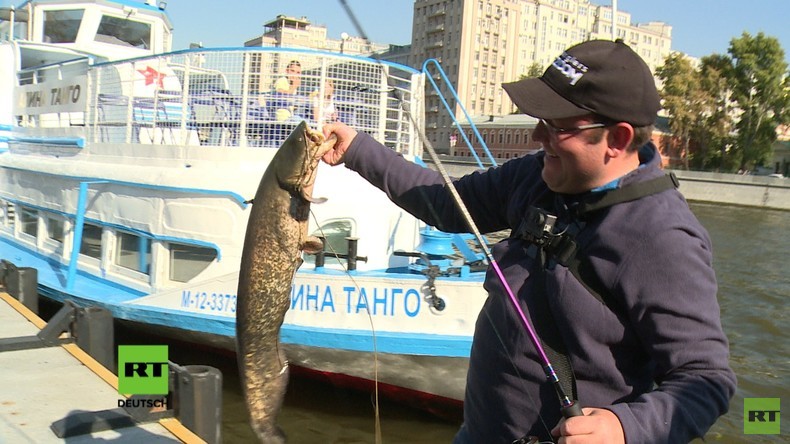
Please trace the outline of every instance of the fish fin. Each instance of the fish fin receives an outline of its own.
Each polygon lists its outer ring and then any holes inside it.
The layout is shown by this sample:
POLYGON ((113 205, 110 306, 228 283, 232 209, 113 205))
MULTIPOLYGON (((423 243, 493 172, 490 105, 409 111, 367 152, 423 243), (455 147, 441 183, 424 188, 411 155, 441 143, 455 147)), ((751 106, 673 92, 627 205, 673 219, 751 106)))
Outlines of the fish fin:
POLYGON ((318 237, 312 236, 308 236, 302 244, 300 249, 306 253, 310 254, 314 254, 321 251, 324 247, 323 242, 318 237))
POLYGON ((325 203, 328 199, 324 197, 316 198, 312 198, 312 197, 308 200, 312 203, 316 204, 320 204, 325 203))
POLYGON ((302 194, 303 199, 304 199, 309 202, 315 204, 321 204, 327 201, 328 199, 323 197, 315 198, 313 197, 309 194, 303 189, 301 194, 302 194))

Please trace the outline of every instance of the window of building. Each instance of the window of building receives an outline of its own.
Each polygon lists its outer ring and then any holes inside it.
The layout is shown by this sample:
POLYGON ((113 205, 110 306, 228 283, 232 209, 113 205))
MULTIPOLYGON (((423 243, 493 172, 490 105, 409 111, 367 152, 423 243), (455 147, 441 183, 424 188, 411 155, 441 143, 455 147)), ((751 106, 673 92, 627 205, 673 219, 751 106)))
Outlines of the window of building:
POLYGON ((44 41, 47 43, 73 43, 75 42, 84 13, 83 9, 71 10, 47 11, 44 12, 44 41))
POLYGON ((2 226, 9 229, 13 230, 15 225, 16 217, 16 208, 14 204, 3 200, 4 201, 0 201, 0 217, 2 217, 2 226))
MULTIPOLYGON (((336 258, 336 255, 344 255, 348 254, 348 238, 353 236, 353 222, 349 219, 341 219, 332 221, 324 224, 317 230, 312 233, 313 236, 324 238, 324 243, 325 263, 345 263, 345 260, 336 258)), ((304 260, 308 263, 314 263, 315 259, 315 255, 305 255, 304 260)), ((444 136, 439 137, 444 138, 444 136)))
POLYGON ((116 235, 115 263, 125 268, 145 274, 150 274, 151 252, 151 240, 134 234, 122 232, 118 232, 116 235))
POLYGON ((50 214, 46 216, 47 235, 49 239, 62 244, 64 239, 64 234, 65 230, 64 227, 65 223, 63 219, 50 214))
POLYGON ((38 225, 38 212, 32 209, 20 206, 19 209, 19 215, 20 231, 33 237, 37 237, 38 225))
POLYGON ((104 15, 101 19, 96 35, 95 40, 99 42, 108 43, 123 46, 134 47, 144 49, 150 48, 151 34, 151 25, 146 23, 139 22, 123 18, 108 16, 104 15))
POLYGON ((170 280, 178 282, 188 282, 199 274, 209 266, 217 258, 217 253, 214 249, 210 248, 174 243, 169 243, 170 259, 170 280))
POLYGON ((87 223, 83 224, 82 239, 80 246, 80 254, 81 254, 101 260, 102 243, 102 227, 95 225, 87 223))

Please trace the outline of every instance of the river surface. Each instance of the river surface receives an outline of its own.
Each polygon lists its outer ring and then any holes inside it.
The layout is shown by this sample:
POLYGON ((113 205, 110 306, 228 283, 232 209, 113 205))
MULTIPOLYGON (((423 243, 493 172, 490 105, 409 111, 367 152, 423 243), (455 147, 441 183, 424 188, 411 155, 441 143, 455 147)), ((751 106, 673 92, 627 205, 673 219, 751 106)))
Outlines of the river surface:
MULTIPOLYGON (((724 329, 730 341, 732 366, 738 376, 738 389, 727 414, 720 418, 705 437, 705 442, 738 443, 759 443, 790 442, 787 416, 790 399, 790 364, 787 299, 790 294, 790 212, 716 205, 693 204, 692 209, 710 233, 714 247, 714 264, 719 283, 719 298, 724 329), (782 436, 743 435, 743 400, 750 397, 783 397, 782 436)), ((371 395, 337 388, 302 378, 292 378, 280 418, 280 423, 292 444, 312 443, 329 444, 375 443, 375 410, 371 395)), ((248 425, 234 357, 173 343, 170 349, 170 359, 181 364, 203 364, 217 367, 223 372, 223 441, 227 443, 257 442, 248 425)), ((440 418, 382 400, 379 404, 383 443, 450 443, 460 423, 440 418)))

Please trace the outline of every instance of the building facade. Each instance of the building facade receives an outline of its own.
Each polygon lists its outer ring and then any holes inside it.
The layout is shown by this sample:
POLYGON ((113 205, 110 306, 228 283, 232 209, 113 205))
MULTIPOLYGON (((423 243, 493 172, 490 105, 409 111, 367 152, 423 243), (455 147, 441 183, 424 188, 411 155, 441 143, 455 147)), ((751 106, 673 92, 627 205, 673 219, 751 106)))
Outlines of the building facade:
MULTIPOLYGON (((432 58, 439 62, 469 114, 473 116, 505 115, 517 111, 501 87, 502 83, 516 81, 532 70, 543 72, 566 47, 587 40, 621 38, 643 57, 653 72, 671 51, 671 26, 660 21, 634 25, 628 12, 617 10, 615 23, 611 6, 595 5, 588 0, 416 0, 414 6, 411 65, 421 69, 424 60, 432 58)), ((452 97, 434 68, 431 73, 441 92, 435 92, 430 86, 426 96, 426 132, 429 139, 438 148, 449 147, 454 128, 451 116, 446 113, 439 94, 443 95, 457 117, 463 116, 460 106, 452 97)))
POLYGON ((477 134, 468 122, 460 122, 453 130, 450 136, 450 145, 453 155, 462 158, 472 158, 476 156, 481 159, 484 164, 489 165, 488 153, 496 159, 498 165, 508 160, 537 152, 541 148, 541 144, 532 140, 532 134, 538 123, 538 119, 522 114, 513 114, 501 116, 476 116, 471 119, 477 132, 477 134), (473 149, 475 155, 471 154, 473 149))

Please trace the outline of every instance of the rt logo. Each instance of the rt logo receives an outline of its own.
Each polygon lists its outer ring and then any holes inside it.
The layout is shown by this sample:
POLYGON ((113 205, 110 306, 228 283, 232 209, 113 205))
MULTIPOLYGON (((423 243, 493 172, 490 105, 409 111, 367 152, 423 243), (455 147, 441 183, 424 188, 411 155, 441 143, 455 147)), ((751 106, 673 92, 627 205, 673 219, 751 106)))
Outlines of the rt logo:
POLYGON ((161 395, 167 395, 169 378, 168 363, 168 345, 153 345, 149 346, 137 345, 118 345, 118 394, 161 395))
POLYGON ((780 398, 744 398, 744 434, 780 434, 780 398))

